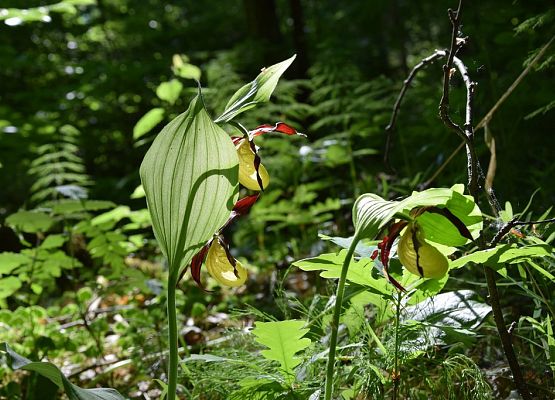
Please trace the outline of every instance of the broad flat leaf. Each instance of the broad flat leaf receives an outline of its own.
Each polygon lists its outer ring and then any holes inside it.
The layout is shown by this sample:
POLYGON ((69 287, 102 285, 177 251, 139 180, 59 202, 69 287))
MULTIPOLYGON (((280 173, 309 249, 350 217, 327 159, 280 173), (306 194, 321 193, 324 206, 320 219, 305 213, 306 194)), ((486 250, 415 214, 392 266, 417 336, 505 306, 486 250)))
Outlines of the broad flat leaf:
MULTIPOLYGON (((364 194, 357 199, 353 208, 353 222, 356 230, 355 237, 374 239, 381 229, 389 222, 398 217, 408 217, 411 210, 420 207, 433 206, 447 209, 467 227, 473 237, 477 237, 482 227, 482 218, 480 210, 471 197, 461 193, 461 185, 456 185, 451 188, 434 188, 419 192, 414 192, 406 199, 399 201, 387 201, 374 194, 364 194)), ((458 246, 467 243, 468 239, 462 236, 458 229, 445 217, 439 214, 425 213, 418 217, 418 221, 426 233, 426 239, 435 242, 449 246, 458 246)))
POLYGON ((124 400, 125 398, 115 390, 106 388, 83 389, 71 383, 54 364, 47 362, 33 362, 15 352, 7 343, 0 343, 0 352, 7 354, 8 362, 14 370, 20 369, 35 372, 47 378, 55 384, 61 389, 63 389, 70 400, 124 400))
POLYGON ((311 343, 310 339, 302 337, 310 330, 304 327, 305 322, 296 320, 285 320, 287 321, 265 322, 257 322, 255 327, 252 332, 256 337, 257 342, 269 348, 260 352, 266 359, 277 361, 282 365, 280 369, 288 383, 294 382, 294 368, 302 361, 295 354, 309 347, 311 343))
POLYGON ((152 220, 154 233, 170 267, 170 278, 177 279, 181 269, 185 268, 195 254, 227 220, 238 197, 238 159, 236 151, 229 136, 209 118, 199 93, 192 101, 187 111, 166 125, 156 138, 145 156, 140 168, 140 174, 152 220))
POLYGON ((0 253, 0 274, 8 274, 12 272, 16 268, 23 264, 29 263, 32 259, 28 256, 24 254, 18 253, 6 252, 2 252, 4 253, 0 253))
POLYGON ((170 104, 174 104, 177 99, 178 99, 183 87, 182 83, 176 79, 169 80, 171 81, 161 83, 156 90, 156 95, 162 100, 169 102, 170 104))
POLYGON ((142 116, 136 124, 133 129, 133 138, 136 140, 141 137, 145 134, 149 132, 163 120, 165 112, 163 108, 154 108, 149 110, 146 114, 142 116))
POLYGON ((470 262, 487 265, 492 268, 502 267, 505 264, 512 264, 526 261, 535 257, 540 257, 553 256, 553 248, 546 244, 537 244, 525 246, 519 246, 515 244, 503 244, 491 249, 481 250, 462 257, 450 263, 450 268, 459 268, 470 262))
MULTIPOLYGON (((356 262, 352 260, 347 273, 346 281, 373 289, 377 292, 389 296, 392 290, 385 279, 377 278, 372 275, 373 262, 369 257, 356 262)), ((322 271, 319 276, 329 279, 338 279, 341 274, 342 265, 346 254, 344 250, 337 253, 320 254, 320 256, 297 261, 292 264, 305 271, 322 271)))
POLYGON ((50 235, 41 243, 40 248, 43 249, 49 249, 58 248, 64 244, 67 241, 68 237, 62 234, 52 234, 54 235, 50 235))
POLYGON ((52 211, 56 214, 70 214, 87 211, 96 211, 109 208, 112 208, 116 206, 113 202, 109 201, 95 200, 60 200, 53 203, 52 207, 52 211))
POLYGON ((8 297, 15 293, 21 286, 21 280, 14 276, 10 276, 5 278, 0 278, 0 300, 8 297))
POLYGON ((274 90, 281 76, 297 56, 295 55, 284 61, 264 69, 253 81, 239 89, 231 98, 226 106, 222 115, 215 120, 216 123, 225 122, 229 121, 239 114, 256 106, 257 104, 269 101, 270 97, 274 90))
POLYGON ((20 231, 28 233, 46 232, 54 222, 54 219, 47 214, 41 212, 29 211, 19 211, 6 218, 6 223, 11 226, 20 231))

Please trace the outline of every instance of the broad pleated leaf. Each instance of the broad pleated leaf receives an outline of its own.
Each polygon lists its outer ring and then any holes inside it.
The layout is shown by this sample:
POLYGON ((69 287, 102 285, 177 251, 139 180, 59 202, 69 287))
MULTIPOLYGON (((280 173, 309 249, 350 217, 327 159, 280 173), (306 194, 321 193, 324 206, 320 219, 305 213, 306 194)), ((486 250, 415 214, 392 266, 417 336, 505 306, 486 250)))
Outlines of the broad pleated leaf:
POLYGON ((64 391, 70 400, 124 400, 125 398, 115 390, 106 388, 83 389, 71 383, 54 364, 47 362, 34 362, 18 354, 5 343, 0 343, 0 351, 6 354, 9 363, 13 369, 20 369, 35 372, 45 377, 51 381, 57 386, 64 391))
MULTIPOLYGON (((473 237, 477 237, 482 227, 482 216, 480 210, 473 200, 471 196, 463 195, 461 185, 456 185, 451 188, 438 188, 430 189, 420 192, 414 192, 406 199, 399 201, 387 201, 374 194, 365 194, 359 197, 353 207, 353 221, 357 236, 361 238, 365 237, 373 239, 385 225, 395 218, 404 216, 408 218, 410 211, 416 208, 433 206, 447 209, 467 227, 473 237)), ((426 239, 435 242, 449 246, 459 246, 469 242, 452 222, 443 215, 435 213, 424 213, 418 217, 418 222, 424 229, 426 233, 426 239)))
POLYGON ((251 82, 245 85, 234 94, 229 101, 222 115, 217 118, 215 122, 228 122, 236 116, 241 113, 256 106, 257 104, 269 101, 270 97, 274 90, 281 76, 297 56, 295 55, 290 58, 282 62, 263 69, 261 73, 251 82))
POLYGON ((263 322, 257 322, 255 327, 252 332, 256 337, 257 342, 269 348, 260 352, 266 359, 277 361, 282 365, 280 369, 284 376, 286 381, 290 384, 294 379, 294 369, 302 360, 294 355, 307 348, 311 343, 310 339, 302 337, 310 330, 304 327, 305 322, 296 320, 285 320, 287 321, 263 322))
POLYGON ((185 268, 193 256, 228 219, 238 195, 238 160, 235 148, 229 136, 218 126, 212 122, 204 107, 200 94, 192 100, 188 110, 171 121, 159 134, 145 156, 140 169, 140 174, 152 220, 154 233, 170 266, 170 279, 177 279, 181 269, 185 268))

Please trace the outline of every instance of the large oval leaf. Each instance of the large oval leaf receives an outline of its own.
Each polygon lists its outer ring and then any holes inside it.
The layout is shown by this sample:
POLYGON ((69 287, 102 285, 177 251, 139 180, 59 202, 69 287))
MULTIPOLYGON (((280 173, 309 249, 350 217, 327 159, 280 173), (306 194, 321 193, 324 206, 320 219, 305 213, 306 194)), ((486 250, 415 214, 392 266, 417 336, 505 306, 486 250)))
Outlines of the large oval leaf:
MULTIPOLYGON (((482 228, 482 216, 479 208, 470 196, 462 194, 462 188, 459 184, 449 188, 434 188, 419 192, 414 192, 408 197, 400 201, 387 201, 374 194, 363 194, 356 201, 353 208, 353 221, 355 228, 355 237, 368 237, 373 239, 384 226, 393 219, 400 217, 408 218, 412 209, 423 207, 436 207, 445 208, 463 224, 467 227, 473 237, 476 238, 482 228)), ((445 216, 427 213, 418 217, 419 224, 425 228, 427 239, 448 246, 459 246, 468 242, 467 238, 463 237, 457 228, 445 216)))
POLYGON ((140 169, 140 174, 152 220, 154 233, 169 264, 170 270, 170 279, 176 279, 181 269, 186 266, 194 255, 228 219, 238 194, 238 158, 230 137, 208 117, 200 94, 192 100, 188 110, 171 121, 159 134, 145 156, 140 169))

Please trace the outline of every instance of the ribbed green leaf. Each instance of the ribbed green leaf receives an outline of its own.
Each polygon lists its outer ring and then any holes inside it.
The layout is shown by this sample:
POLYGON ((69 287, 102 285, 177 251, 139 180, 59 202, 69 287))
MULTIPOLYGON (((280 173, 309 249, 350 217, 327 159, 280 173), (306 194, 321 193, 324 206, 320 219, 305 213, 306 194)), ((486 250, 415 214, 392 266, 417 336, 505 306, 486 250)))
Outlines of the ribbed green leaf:
POLYGON ((227 220, 238 195, 238 158, 230 137, 209 118, 200 95, 192 100, 188 110, 171 121, 159 134, 145 156, 140 169, 140 174, 152 220, 154 233, 170 265, 170 278, 177 277, 181 268, 185 267, 194 255, 227 220))
POLYGON ((12 368, 25 370, 35 372, 47 378, 66 393, 70 400, 124 400, 123 396, 113 389, 102 388, 88 389, 83 389, 71 383, 54 364, 47 362, 33 362, 18 354, 5 343, 0 343, 0 352, 5 353, 12 368))
POLYGON ((269 348, 260 352, 266 359, 277 361, 281 364, 281 370, 287 382, 290 383, 293 381, 293 373, 294 369, 301 361, 295 354, 307 348, 311 343, 310 339, 302 337, 307 333, 309 329, 303 328, 306 322, 295 320, 288 320, 284 321, 266 322, 257 322, 255 327, 252 332, 256 337, 257 342, 269 348))
MULTIPOLYGON (((356 232, 355 236, 373 239, 384 226, 394 218, 402 217, 409 218, 410 211, 416 208, 431 206, 446 208, 464 224, 473 236, 477 237, 482 227, 482 216, 480 210, 473 200, 471 196, 462 195, 462 185, 456 185, 451 188, 435 188, 413 193, 405 199, 400 201, 387 201, 374 194, 364 194, 358 198, 354 205, 353 212, 353 221, 356 232)), ((418 222, 425 230, 427 240, 450 246, 459 246, 464 244, 469 240, 462 236, 458 229, 444 216, 436 214, 425 213, 418 217, 418 222)))
POLYGON ((230 99, 222 115, 217 118, 215 122, 228 122, 236 116, 241 113, 256 106, 257 104, 269 101, 270 97, 274 90, 281 76, 297 56, 295 55, 290 58, 279 63, 263 69, 261 73, 251 82, 240 88, 230 99))

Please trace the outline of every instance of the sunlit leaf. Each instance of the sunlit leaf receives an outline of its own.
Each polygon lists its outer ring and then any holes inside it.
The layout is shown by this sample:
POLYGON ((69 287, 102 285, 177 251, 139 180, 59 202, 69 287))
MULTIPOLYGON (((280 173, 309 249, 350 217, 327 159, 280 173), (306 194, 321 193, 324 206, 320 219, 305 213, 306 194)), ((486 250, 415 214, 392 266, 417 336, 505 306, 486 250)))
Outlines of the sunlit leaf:
POLYGON ((218 126, 212 122, 199 95, 193 99, 188 110, 171 121, 158 135, 145 156, 140 169, 140 174, 152 220, 154 232, 160 246, 169 263, 171 278, 177 279, 181 268, 185 267, 194 255, 228 219, 238 195, 238 160, 236 151, 229 136, 218 126))
POLYGON ((459 268, 464 266, 470 262, 478 264, 483 264, 493 268, 503 266, 503 264, 512 264, 522 262, 537 257, 553 256, 553 248, 545 244, 538 244, 523 246, 519 246, 515 244, 503 244, 495 247, 495 248, 478 251, 460 258, 450 263, 450 269, 459 268))
POLYGON ((302 337, 310 330, 304 327, 305 322, 296 320, 287 320, 285 321, 263 322, 257 322, 255 328, 251 331, 256 337, 257 342, 269 348, 260 352, 266 359, 271 360, 278 361, 281 367, 280 369, 284 376, 286 381, 290 383, 294 381, 294 369, 302 360, 294 355, 299 352, 309 347, 311 343, 310 339, 302 337))
POLYGON ((10 276, 5 278, 0 278, 0 300, 8 297, 15 293, 22 285, 21 280, 14 276, 10 276))
POLYGON ((146 114, 142 116, 136 124, 133 129, 133 138, 136 140, 152 130, 155 127, 164 119, 165 112, 163 108, 154 108, 149 110, 146 114))
POLYGON ((8 274, 12 272, 16 268, 23 264, 25 264, 32 260, 31 258, 24 254, 18 253, 6 252, 2 252, 0 255, 0 274, 8 274))
POLYGON ((178 99, 181 92, 183 88, 183 84, 177 79, 173 79, 169 81, 161 83, 156 90, 156 95, 162 100, 169 102, 170 104, 174 104, 177 99, 178 99))
MULTIPOLYGON (((455 186, 449 189, 445 188, 430 189, 420 192, 414 192, 404 200, 398 201, 387 201, 374 194, 364 194, 358 198, 353 207, 353 221, 358 237, 365 237, 373 239, 387 223, 398 217, 409 218, 411 210, 423 207, 433 206, 446 208, 467 227, 473 237, 477 237, 482 227, 482 217, 479 209, 470 196, 464 195, 459 192, 460 186, 455 186)), ((419 225, 425 230, 427 240, 449 246, 458 246, 467 243, 468 239, 463 236, 457 227, 444 216, 436 213, 424 213, 418 217, 419 225)))
POLYGON ((19 211, 6 218, 6 223, 11 226, 20 231, 28 233, 46 232, 51 227, 55 220, 47 214, 41 212, 29 211, 19 211))
POLYGON ((257 104, 269 101, 270 97, 274 90, 281 76, 297 56, 295 55, 290 58, 282 62, 263 69, 261 73, 251 82, 245 85, 236 92, 231 98, 225 108, 223 114, 216 119, 215 122, 228 122, 239 114, 256 106, 257 104))
POLYGON ((125 398, 115 390, 106 388, 83 389, 70 382, 54 364, 47 362, 34 362, 18 354, 6 343, 0 343, 0 352, 5 353, 8 361, 12 368, 35 372, 45 377, 51 381, 57 386, 64 391, 70 400, 124 400, 125 398))

